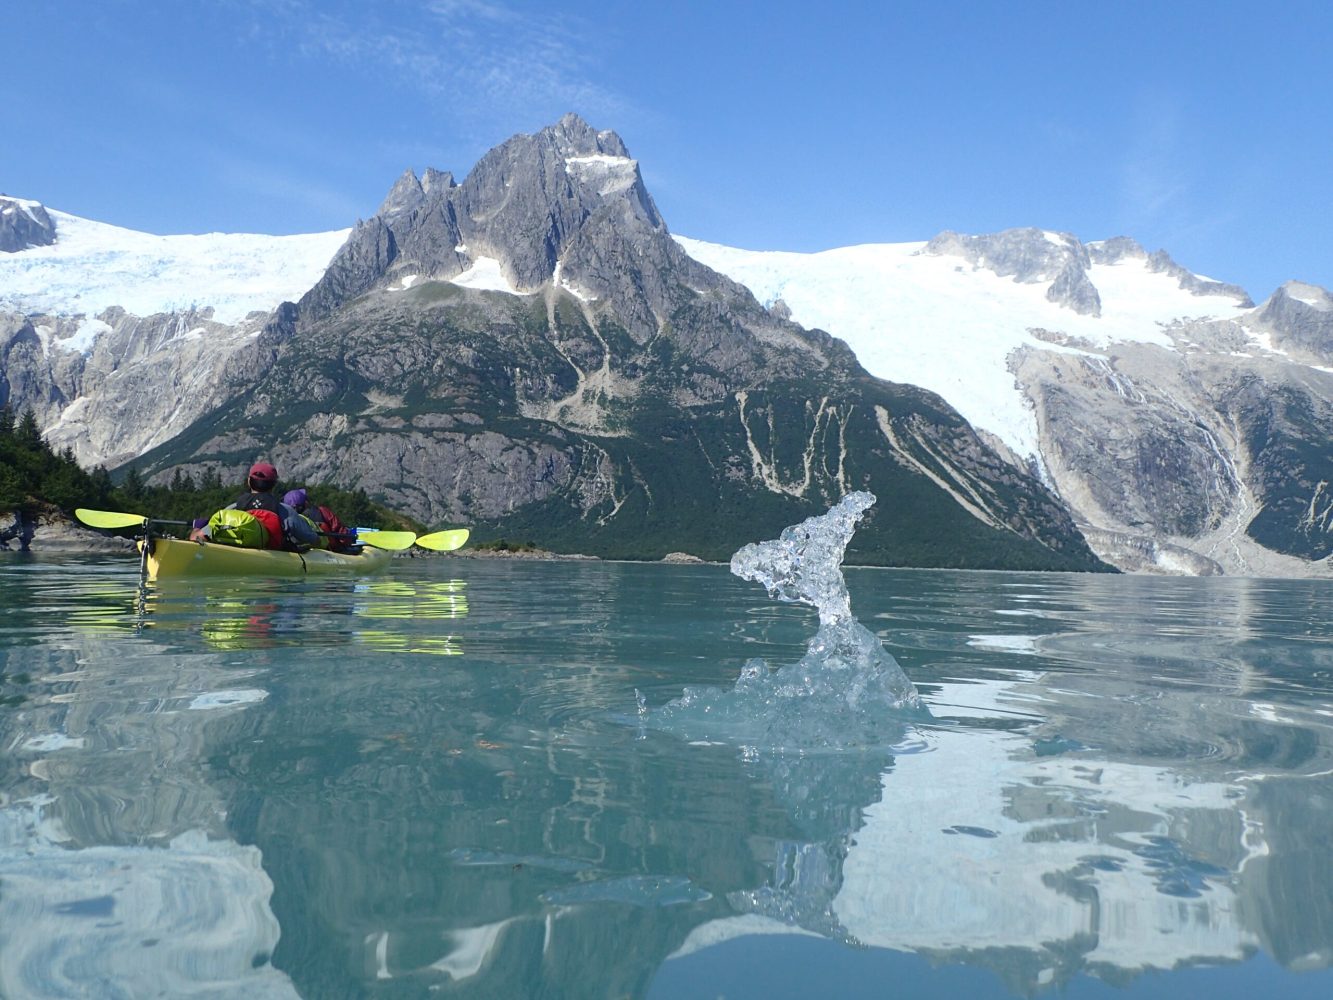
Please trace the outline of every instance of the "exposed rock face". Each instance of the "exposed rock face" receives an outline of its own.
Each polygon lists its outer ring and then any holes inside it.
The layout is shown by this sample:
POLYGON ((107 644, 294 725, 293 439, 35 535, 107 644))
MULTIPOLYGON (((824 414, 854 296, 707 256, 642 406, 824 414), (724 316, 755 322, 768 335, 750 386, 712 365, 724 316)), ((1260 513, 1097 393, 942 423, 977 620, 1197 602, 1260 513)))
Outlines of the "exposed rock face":
MULTIPOLYGON (((672 240, 621 139, 612 132, 597 130, 570 114, 556 125, 535 135, 518 135, 485 155, 460 186, 449 173, 429 170, 420 181, 410 171, 399 178, 375 217, 358 224, 347 244, 334 258, 325 277, 300 302, 304 322, 314 322, 365 291, 397 281, 457 278, 484 258, 496 260, 513 291, 531 294, 551 285, 568 291, 578 302, 615 315, 617 324, 639 346, 659 335, 669 318, 704 289, 718 289, 733 300, 748 293, 689 258, 672 240)), ((729 368, 744 362, 745 347, 729 335, 725 319, 696 332, 697 324, 674 331, 675 340, 691 336, 718 367, 729 368)), ((790 326, 776 317, 752 331, 762 339, 780 344, 790 341, 790 326)))
POLYGON ((869 488, 888 501, 856 539, 866 562, 1095 568, 1095 563, 1058 500, 1036 478, 1002 460, 938 396, 869 378, 844 344, 818 331, 806 331, 756 302, 747 290, 688 257, 670 237, 621 139, 570 116, 535 136, 518 136, 486 155, 460 185, 442 171, 399 177, 375 218, 359 223, 322 280, 302 299, 292 336, 278 343, 272 366, 232 401, 144 459, 149 471, 208 464, 242 471, 260 443, 289 480, 330 480, 385 496, 426 523, 466 522, 551 547, 611 555, 659 556, 675 549, 723 559, 742 541, 793 523, 855 489, 869 488), (502 275, 509 292, 465 287, 483 265, 502 275))
POLYGON ((1275 346, 1325 365, 1333 365, 1333 296, 1320 287, 1292 281, 1284 284, 1259 308, 1254 325, 1270 334, 1275 346))
POLYGON ((1086 249, 1073 235, 1026 228, 979 236, 970 236, 947 231, 933 238, 924 249, 925 253, 961 256, 975 267, 992 271, 1002 277, 1012 277, 1014 281, 1027 284, 1049 284, 1047 298, 1078 313, 1095 316, 1100 315, 1101 305, 1099 294, 1087 275, 1090 260, 1086 249))
POLYGON ((36 202, 0 196, 0 252, 15 252, 34 247, 51 245, 56 239, 55 225, 42 205, 36 202))
POLYGON ((83 464, 119 465, 176 435, 200 417, 224 403, 271 360, 274 339, 282 339, 280 327, 264 327, 262 314, 236 328, 213 322, 208 311, 138 317, 113 308, 97 318, 26 316, 0 313, 0 401, 32 408, 48 440, 57 448, 69 447, 83 464))
POLYGON ((1262 358, 1237 348, 1254 346, 1238 323, 1184 323, 1171 331, 1176 347, 1119 344, 1104 353, 1085 347, 1077 354, 1039 350, 1018 352, 1012 369, 1037 409, 1044 461, 1054 485, 1073 510, 1094 550, 1123 569, 1194 573, 1303 574, 1333 554, 1333 499, 1328 496, 1333 476, 1333 447, 1326 432, 1333 418, 1333 375, 1274 354, 1262 358))

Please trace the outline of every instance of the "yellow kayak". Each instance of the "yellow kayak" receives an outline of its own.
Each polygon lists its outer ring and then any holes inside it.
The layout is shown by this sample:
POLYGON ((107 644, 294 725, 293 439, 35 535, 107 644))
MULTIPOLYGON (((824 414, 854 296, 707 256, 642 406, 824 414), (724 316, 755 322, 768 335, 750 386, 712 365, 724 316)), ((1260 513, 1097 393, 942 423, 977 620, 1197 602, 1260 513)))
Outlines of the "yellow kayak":
POLYGON ((151 539, 147 562, 147 580, 233 576, 274 577, 299 577, 307 575, 362 574, 377 572, 387 567, 391 558, 391 552, 367 546, 358 555, 318 549, 303 553, 274 550, 247 549, 207 542, 203 543, 158 537, 151 539))

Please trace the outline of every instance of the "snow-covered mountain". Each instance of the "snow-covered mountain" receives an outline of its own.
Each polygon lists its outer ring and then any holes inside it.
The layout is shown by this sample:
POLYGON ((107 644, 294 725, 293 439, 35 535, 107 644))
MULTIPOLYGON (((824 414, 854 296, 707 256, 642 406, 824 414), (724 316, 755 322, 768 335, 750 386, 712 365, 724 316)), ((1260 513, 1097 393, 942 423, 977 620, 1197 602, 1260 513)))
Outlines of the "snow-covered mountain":
POLYGON ((318 280, 348 231, 284 237, 247 234, 157 236, 87 220, 23 199, 0 197, 0 358, 0 399, 33 409, 50 442, 71 449, 82 463, 115 466, 170 438, 229 397, 231 377, 243 378, 273 347, 262 335, 276 306, 298 297, 318 280))
MULTIPOLYGON (((139 316, 211 309, 213 321, 234 325, 253 311, 268 313, 283 301, 294 301, 317 281, 351 230, 291 236, 271 236, 251 234, 155 235, 104 224, 46 208, 44 214, 54 226, 54 239, 47 245, 31 245, 0 255, 0 310, 68 316, 81 313, 90 320, 112 305, 139 316)), ((0 211, 28 218, 43 207, 37 202, 0 198, 0 211)), ((90 346, 82 341, 61 346, 80 348, 90 346)))
POLYGON ((867 245, 807 254, 740 250, 676 237, 694 258, 748 286, 758 299, 807 327, 819 327, 845 340, 872 374, 937 391, 980 430, 994 435, 1060 493, 1099 556, 1127 570, 1275 575, 1328 572, 1333 543, 1333 452, 1326 432, 1333 415, 1333 299, 1325 289, 1290 281, 1256 308, 1242 289, 1191 273, 1160 252, 1150 254, 1125 237, 1084 245, 1071 235, 1031 229, 983 236, 941 235, 926 243, 867 245))
MULTIPOLYGON (((1256 308, 1244 290, 1191 272, 1123 237, 1084 245, 1068 234, 1031 229, 979 236, 944 233, 927 242, 855 246, 811 254, 744 250, 675 237, 693 259, 747 287, 772 314, 844 339, 872 375, 936 392, 1022 466, 1040 475, 1066 503, 1098 555, 1124 569, 1203 573, 1326 574, 1333 545, 1333 453, 1326 430, 1333 420, 1333 298, 1322 288, 1290 281, 1256 308)), ((0 367, 11 396, 33 404, 52 439, 88 462, 120 462, 162 442, 226 396, 210 372, 246 373, 287 334, 273 307, 311 291, 352 230, 288 237, 253 235, 151 236, 45 209, 37 202, 0 198, 0 271, 0 367), (160 414, 127 415, 118 401, 157 386, 160 414)), ((459 265, 453 284, 525 294, 499 263, 483 253, 459 265)), ((403 270, 394 287, 406 288, 416 276, 403 270)), ((567 285, 557 263, 555 285, 567 285)))
MULTIPOLYGON (((1087 353, 1076 346, 1052 347, 1051 332, 1103 352, 1115 343, 1147 343, 1170 349, 1174 343, 1165 328, 1184 319, 1239 319, 1253 307, 1242 290, 1210 282, 1204 295, 1185 290, 1176 276, 1153 266, 1147 254, 1125 255, 1111 263, 1090 262, 1086 275, 1100 296, 1100 315, 1081 314, 1047 295, 1053 277, 1027 279, 938 249, 943 241, 861 245, 813 253, 746 251, 676 236, 692 257, 744 284, 765 304, 785 303, 793 320, 804 326, 823 329, 845 340, 872 375, 929 388, 945 398, 976 427, 993 433, 1021 458, 1040 457, 1036 414, 1009 367, 1014 352, 1025 347, 1087 353)), ((1065 234, 1031 231, 1030 241, 1049 243, 1057 254, 1077 248, 1077 241, 1065 234)), ((1259 333, 1253 337, 1256 350, 1263 349, 1259 333)))

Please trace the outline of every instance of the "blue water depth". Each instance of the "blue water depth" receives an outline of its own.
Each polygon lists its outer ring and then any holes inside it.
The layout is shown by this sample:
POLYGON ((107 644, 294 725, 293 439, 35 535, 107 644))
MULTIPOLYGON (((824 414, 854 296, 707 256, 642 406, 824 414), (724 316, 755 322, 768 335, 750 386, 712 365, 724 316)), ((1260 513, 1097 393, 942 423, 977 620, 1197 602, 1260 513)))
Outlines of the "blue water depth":
POLYGON ((1333 651, 1327 583, 850 569, 851 609, 913 681, 923 704, 850 739, 757 746, 749 726, 659 726, 687 687, 728 691, 756 657, 775 670, 800 661, 818 624, 812 609, 778 604, 722 567, 401 558, 380 578, 136 590, 133 565, 10 559, 0 566, 0 996, 491 997, 1295 997, 1333 995, 1333 651))

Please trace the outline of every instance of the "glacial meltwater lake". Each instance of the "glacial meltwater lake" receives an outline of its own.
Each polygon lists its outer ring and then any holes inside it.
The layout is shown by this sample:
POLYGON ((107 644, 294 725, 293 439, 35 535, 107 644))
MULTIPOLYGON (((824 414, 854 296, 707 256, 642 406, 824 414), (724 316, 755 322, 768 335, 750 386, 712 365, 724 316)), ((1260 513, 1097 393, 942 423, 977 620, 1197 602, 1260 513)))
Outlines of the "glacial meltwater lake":
POLYGON ((135 563, 0 556, 0 997, 473 998, 1245 997, 1333 997, 1333 583, 1306 581, 847 569, 852 610, 914 681, 925 709, 885 721, 879 738, 833 733, 828 746, 755 746, 744 701, 700 720, 702 737, 662 713, 687 688, 728 692, 755 656, 774 668, 798 663, 819 623, 812 608, 779 603, 723 566, 400 558, 378 579, 213 584, 137 591, 135 563))

